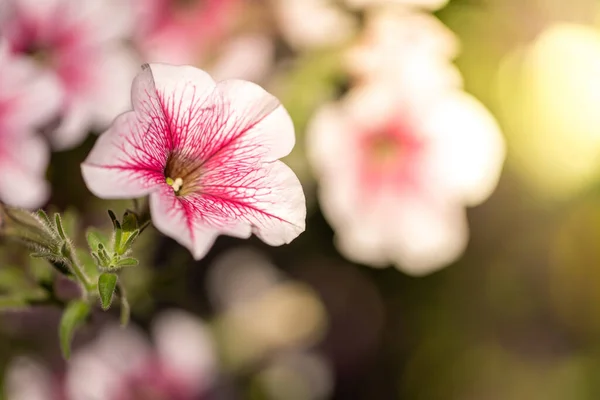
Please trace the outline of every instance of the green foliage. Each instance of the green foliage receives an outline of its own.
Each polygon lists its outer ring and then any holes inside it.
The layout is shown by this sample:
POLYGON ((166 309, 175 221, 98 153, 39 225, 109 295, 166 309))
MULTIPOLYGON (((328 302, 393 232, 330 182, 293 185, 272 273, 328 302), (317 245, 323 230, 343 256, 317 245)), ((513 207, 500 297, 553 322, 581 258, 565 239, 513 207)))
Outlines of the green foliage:
POLYGON ((59 334, 61 350, 64 358, 69 359, 71 351, 71 343, 76 331, 85 321, 89 315, 91 310, 90 305, 86 302, 82 300, 75 300, 68 304, 62 316, 59 327, 59 334))
POLYGON ((108 310, 112 303, 113 297, 117 283, 118 278, 116 274, 110 273, 105 272, 100 275, 98 279, 98 292, 100 297, 101 305, 103 310, 108 310))
POLYGON ((84 324, 91 312, 92 305, 99 302, 103 310, 109 310, 116 296, 120 304, 121 323, 126 326, 130 318, 130 307, 117 273, 121 268, 139 265, 139 261, 131 255, 133 245, 140 234, 148 225, 149 221, 140 223, 138 215, 131 211, 126 211, 120 221, 112 210, 108 212, 112 222, 113 232, 110 236, 94 228, 88 228, 86 234, 87 247, 79 247, 70 237, 79 237, 77 230, 78 215, 73 212, 68 212, 63 215, 55 213, 51 216, 43 210, 33 213, 0 205, 3 223, 2 232, 3 236, 21 241, 31 252, 31 263, 36 265, 35 271, 28 275, 24 268, 0 267, 0 309, 25 309, 35 305, 50 304, 65 308, 59 327, 60 344, 64 358, 69 358, 71 342, 78 328, 84 324), (67 301, 59 298, 54 291, 54 279, 56 272, 81 284, 80 297, 67 301), (44 260, 54 267, 54 274, 45 264, 46 273, 36 260, 44 260))

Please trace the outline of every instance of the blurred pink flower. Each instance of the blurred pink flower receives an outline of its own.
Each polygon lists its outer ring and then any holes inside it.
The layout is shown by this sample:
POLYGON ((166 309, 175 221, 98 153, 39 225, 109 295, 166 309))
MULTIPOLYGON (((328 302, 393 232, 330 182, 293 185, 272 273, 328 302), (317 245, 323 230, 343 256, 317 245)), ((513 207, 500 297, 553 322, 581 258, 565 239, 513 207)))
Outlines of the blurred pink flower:
POLYGON ((56 376, 34 360, 19 358, 8 366, 6 380, 6 395, 9 400, 119 400, 154 399, 187 400, 196 399, 210 388, 216 376, 216 359, 212 339, 205 325, 195 317, 182 311, 169 311, 160 315, 153 324, 153 345, 149 343, 143 334, 131 326, 126 329, 115 326, 105 328, 93 342, 75 352, 69 363, 64 377, 56 376))
POLYGON ((49 161, 49 151, 44 141, 35 135, 35 129, 53 117, 59 109, 61 102, 60 92, 55 81, 47 75, 39 72, 30 60, 8 54, 7 43, 0 41, 0 201, 16 207, 34 208, 42 205, 48 198, 49 188, 44 178, 46 168, 49 161))
POLYGON ((122 41, 131 33, 132 25, 131 14, 124 1, 116 0, 44 0, 5 0, 0 7, 0 34, 8 40, 12 52, 31 55, 33 59, 59 82, 58 89, 64 97, 60 126, 51 135, 52 144, 59 149, 69 148, 78 144, 84 139, 90 128, 105 128, 114 117, 128 108, 129 104, 128 84, 135 74, 138 64, 122 41))
POLYGON ((150 207, 154 224, 162 232, 188 248, 196 259, 202 258, 220 233, 245 238, 254 233, 271 246, 290 242, 304 230, 306 213, 304 196, 299 181, 290 168, 278 160, 292 150, 295 142, 293 122, 278 100, 259 86, 246 81, 230 80, 217 83, 204 71, 188 66, 179 67, 162 64, 153 64, 144 68, 134 81, 132 92, 133 110, 118 117, 111 128, 101 136, 81 168, 88 188, 101 198, 132 198, 150 195, 150 207))
POLYGON ((124 330, 119 327, 107 328, 93 343, 75 353, 68 367, 66 381, 66 391, 70 400, 90 399, 117 400, 151 399, 188 400, 196 399, 211 386, 216 375, 216 359, 212 339, 205 325, 195 317, 182 311, 171 311, 162 314, 155 320, 152 327, 154 346, 149 345, 143 335, 131 328, 124 330))
POLYGON ((185 2, 174 0, 129 0, 133 5, 136 16, 136 29, 134 41, 146 61, 176 64, 196 64, 208 52, 211 47, 220 46, 224 37, 229 31, 239 14, 240 6, 245 0, 195 0, 185 2))
POLYGON ((490 113, 472 97, 458 90, 443 90, 425 95, 409 85, 402 89, 384 82, 355 89, 339 103, 326 105, 317 114, 308 129, 308 151, 314 171, 320 182, 319 198, 323 213, 335 230, 337 248, 351 260, 375 266, 385 266, 392 263, 405 272, 416 275, 422 275, 451 263, 462 253, 468 238, 464 207, 478 204, 485 200, 496 186, 504 157, 505 147, 499 128, 490 113))

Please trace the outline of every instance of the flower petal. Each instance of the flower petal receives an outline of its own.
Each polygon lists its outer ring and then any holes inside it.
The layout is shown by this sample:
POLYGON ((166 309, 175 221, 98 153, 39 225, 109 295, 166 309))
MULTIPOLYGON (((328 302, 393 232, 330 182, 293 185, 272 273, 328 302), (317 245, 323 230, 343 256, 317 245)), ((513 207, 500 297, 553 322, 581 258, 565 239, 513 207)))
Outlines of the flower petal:
POLYGON ((217 158, 206 164, 207 173, 203 176, 200 202, 211 204, 211 208, 217 206, 214 213, 215 219, 243 221, 237 224, 225 224, 233 227, 226 234, 243 237, 248 227, 267 244, 275 246, 290 242, 305 230, 306 205, 301 185, 296 176, 288 166, 279 161, 264 164, 258 168, 254 165, 220 163, 217 158))
POLYGON ((169 150, 193 151, 185 148, 193 143, 188 139, 198 135, 206 128, 205 124, 210 116, 219 117, 211 103, 215 92, 216 85, 213 79, 205 72, 197 68, 189 66, 175 66, 164 64, 150 64, 135 78, 132 90, 132 99, 134 110, 145 117, 145 124, 156 127, 160 134, 168 138, 169 150))
POLYGON ((190 250, 195 259, 201 259, 206 255, 219 234, 215 229, 200 225, 198 220, 199 216, 194 211, 194 206, 188 202, 184 202, 175 196, 172 188, 165 184, 164 187, 159 191, 150 195, 150 206, 153 224, 159 231, 175 240, 180 244, 190 250))
POLYGON ((244 146, 251 142, 253 146, 260 147, 263 161, 273 161, 288 155, 295 145, 294 127, 290 116, 276 98, 267 92, 260 86, 250 82, 239 80, 228 80, 218 83, 218 89, 226 101, 228 117, 223 127, 223 132, 214 138, 212 155, 227 146, 244 146))
POLYGON ((48 198, 50 191, 48 183, 44 179, 44 173, 49 161, 49 152, 45 142, 40 138, 30 135, 29 137, 24 131, 22 137, 8 137, 3 139, 0 145, 0 199, 9 205, 31 209, 42 206, 48 198))
POLYGON ((343 229, 336 229, 336 244, 342 253, 351 260, 379 267, 394 263, 398 269, 415 276, 425 275, 446 266, 457 259, 465 249, 468 239, 468 231, 464 209, 455 205, 407 192, 402 198, 391 196, 381 198, 367 210, 347 216, 343 229))
POLYGON ((0 54, 0 78, 2 90, 1 97, 9 101, 10 112, 3 115, 3 123, 14 129, 38 127, 49 121, 56 116, 62 104, 64 94, 59 82, 54 75, 38 68, 28 58, 6 54, 0 54))
POLYGON ((66 390, 69 398, 76 399, 113 399, 117 394, 124 376, 130 375, 135 371, 142 367, 152 353, 152 349, 142 332, 132 325, 128 326, 126 330, 119 326, 111 325, 103 330, 95 341, 76 352, 69 363, 66 384, 66 390))
POLYGON ((478 101, 467 93, 457 91, 446 96, 434 106, 424 122, 424 131, 432 137, 430 153, 426 161, 431 173, 431 184, 445 189, 449 194, 469 206, 474 206, 484 201, 496 187, 502 168, 505 155, 505 143, 498 124, 488 110, 478 101))
POLYGON ((164 137, 150 127, 143 126, 136 113, 128 112, 118 117, 108 131, 100 136, 94 147, 81 167, 84 180, 89 190, 97 196, 103 198, 131 198, 144 196, 156 189, 158 184, 164 183, 163 169, 167 158, 167 144, 164 137))

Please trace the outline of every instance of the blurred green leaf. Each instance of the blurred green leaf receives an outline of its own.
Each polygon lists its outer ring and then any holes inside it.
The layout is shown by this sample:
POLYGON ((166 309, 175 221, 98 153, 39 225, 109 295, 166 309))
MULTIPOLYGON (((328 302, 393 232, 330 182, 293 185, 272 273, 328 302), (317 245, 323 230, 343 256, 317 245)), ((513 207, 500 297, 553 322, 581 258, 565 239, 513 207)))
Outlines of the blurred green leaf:
POLYGON ((94 252, 98 251, 100 243, 101 245, 106 246, 108 242, 108 238, 103 233, 99 231, 94 228, 89 228, 87 232, 86 237, 89 247, 94 252))
POLYGON ((90 312, 90 307, 88 303, 82 300, 74 300, 68 304, 62 316, 59 327, 59 334, 61 350, 64 358, 69 359, 71 351, 71 343, 76 331, 86 320, 90 312))

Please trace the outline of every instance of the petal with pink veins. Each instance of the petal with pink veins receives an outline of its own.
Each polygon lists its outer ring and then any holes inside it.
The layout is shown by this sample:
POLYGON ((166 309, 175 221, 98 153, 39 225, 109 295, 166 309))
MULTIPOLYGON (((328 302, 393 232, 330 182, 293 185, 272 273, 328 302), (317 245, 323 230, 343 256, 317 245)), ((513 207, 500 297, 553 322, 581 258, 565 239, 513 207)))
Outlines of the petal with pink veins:
POLYGON ((139 113, 129 112, 119 116, 108 131, 99 137, 94 147, 81 167, 84 180, 90 191, 97 196, 103 198, 134 198, 144 196, 155 190, 160 183, 164 182, 163 170, 167 157, 167 145, 166 138, 161 136, 159 132, 151 127, 145 127, 139 119, 139 113))

